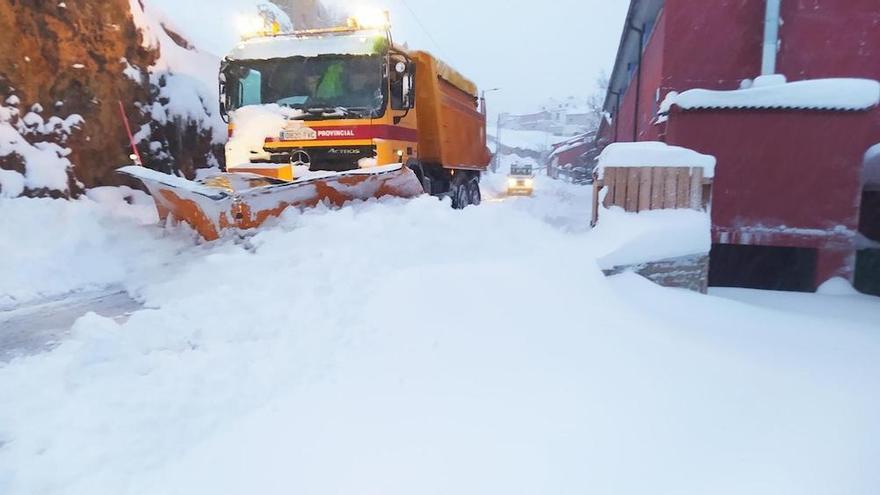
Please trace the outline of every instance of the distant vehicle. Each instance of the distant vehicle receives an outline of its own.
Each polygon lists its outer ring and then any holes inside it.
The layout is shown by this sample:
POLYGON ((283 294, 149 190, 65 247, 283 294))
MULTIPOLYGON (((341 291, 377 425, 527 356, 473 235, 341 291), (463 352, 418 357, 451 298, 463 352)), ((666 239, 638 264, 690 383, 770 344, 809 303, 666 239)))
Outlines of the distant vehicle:
POLYGON ((532 165, 512 165, 508 180, 507 194, 510 196, 532 196, 534 193, 534 171, 532 165))

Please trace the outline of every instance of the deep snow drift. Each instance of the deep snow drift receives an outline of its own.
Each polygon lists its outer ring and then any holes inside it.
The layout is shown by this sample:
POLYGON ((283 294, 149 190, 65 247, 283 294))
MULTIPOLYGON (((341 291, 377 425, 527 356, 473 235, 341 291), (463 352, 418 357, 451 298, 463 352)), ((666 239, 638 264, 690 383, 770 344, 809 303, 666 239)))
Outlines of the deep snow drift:
POLYGON ((123 323, 89 314, 75 323, 72 335, 53 351, 0 364, 0 494, 268 493, 485 494, 489 493, 700 494, 875 494, 880 486, 880 395, 880 333, 870 319, 830 320, 657 287, 631 274, 605 280, 598 269, 588 214, 559 220, 563 202, 588 202, 587 188, 542 182, 536 199, 494 199, 482 207, 458 211, 434 199, 372 201, 339 211, 290 212, 272 227, 243 242, 232 239, 197 247, 185 231, 166 232, 118 214, 125 205, 100 214, 103 203, 3 203, 0 218, 21 205, 20 215, 66 216, 71 225, 88 227, 78 243, 59 243, 32 230, 20 230, 22 247, 44 242, 48 254, 5 266, 19 281, 17 292, 64 267, 64 261, 120 267, 99 281, 125 284, 147 306, 123 323))

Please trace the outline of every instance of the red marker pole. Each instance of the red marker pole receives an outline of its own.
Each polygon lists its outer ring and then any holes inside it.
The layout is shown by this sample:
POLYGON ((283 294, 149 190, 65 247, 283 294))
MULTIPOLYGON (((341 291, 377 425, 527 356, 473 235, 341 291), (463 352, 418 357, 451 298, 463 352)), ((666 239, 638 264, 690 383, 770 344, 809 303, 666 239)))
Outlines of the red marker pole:
POLYGON ((137 148, 127 116, 122 102, 118 101, 120 111, 121 115, 128 138, 132 149, 136 164, 143 167, 143 162, 140 154, 137 148))

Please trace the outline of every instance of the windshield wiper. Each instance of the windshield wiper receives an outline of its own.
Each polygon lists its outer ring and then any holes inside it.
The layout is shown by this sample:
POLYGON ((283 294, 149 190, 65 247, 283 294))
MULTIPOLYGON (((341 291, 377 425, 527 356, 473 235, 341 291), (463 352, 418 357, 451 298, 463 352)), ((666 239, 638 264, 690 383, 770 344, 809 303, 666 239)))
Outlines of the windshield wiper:
POLYGON ((365 107, 356 107, 350 108, 338 106, 336 107, 314 107, 304 108, 303 111, 310 116, 337 116, 339 115, 347 117, 355 116, 362 117, 370 113, 372 109, 365 107))

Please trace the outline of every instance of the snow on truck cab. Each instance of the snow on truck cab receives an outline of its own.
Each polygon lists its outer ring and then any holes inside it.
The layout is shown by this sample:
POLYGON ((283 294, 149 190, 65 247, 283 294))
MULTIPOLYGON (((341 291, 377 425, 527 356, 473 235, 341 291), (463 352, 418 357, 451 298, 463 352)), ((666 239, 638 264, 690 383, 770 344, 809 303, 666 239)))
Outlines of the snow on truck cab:
POLYGON ((223 61, 220 73, 221 112, 229 127, 225 172, 194 183, 139 167, 125 167, 121 172, 140 178, 150 189, 162 218, 189 223, 206 239, 216 239, 224 229, 252 229, 290 207, 307 208, 323 202, 338 207, 350 201, 386 196, 413 197, 424 193, 451 197, 455 209, 481 203, 479 180, 491 160, 486 144, 486 114, 475 84, 427 52, 411 51, 394 44, 389 25, 367 26, 352 20, 344 27, 286 33, 270 32, 244 39, 223 61))

